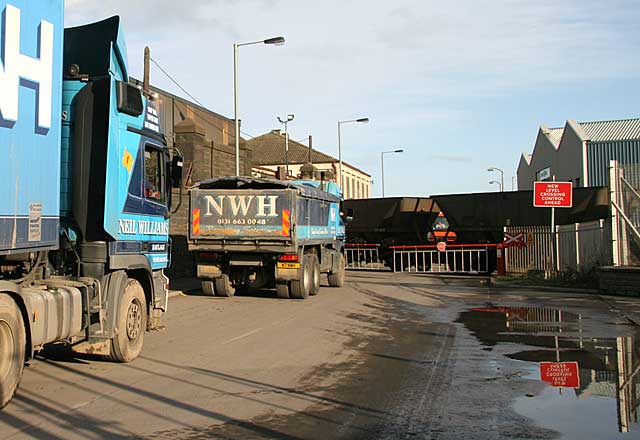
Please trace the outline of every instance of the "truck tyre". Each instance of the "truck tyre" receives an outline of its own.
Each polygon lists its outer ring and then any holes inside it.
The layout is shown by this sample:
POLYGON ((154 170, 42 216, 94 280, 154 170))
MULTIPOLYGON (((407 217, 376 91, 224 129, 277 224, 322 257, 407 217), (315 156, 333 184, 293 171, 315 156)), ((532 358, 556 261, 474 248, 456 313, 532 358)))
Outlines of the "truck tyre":
POLYGON ((339 252, 338 257, 338 265, 337 263, 338 268, 336 272, 332 272, 328 274, 328 280, 329 286, 334 287, 341 287, 344 285, 345 277, 345 262, 343 254, 339 252))
POLYGON ((289 299, 290 297, 289 284, 288 282, 277 282, 276 285, 276 293, 278 298, 285 299, 289 299))
POLYGON ((147 306, 144 291, 141 284, 136 279, 129 279, 123 293, 118 305, 118 311, 116 319, 116 334, 112 340, 112 346, 110 360, 117 362, 130 362, 137 358, 143 348, 144 335, 147 325, 147 306))
POLYGON ((26 339, 24 323, 22 315, 14 300, 6 294, 0 294, 0 408, 6 406, 16 393, 21 380, 25 361, 26 339))
POLYGON ((309 296, 311 288, 311 284, 312 272, 310 262, 309 255, 305 255, 303 259, 302 266, 302 274, 301 279, 297 280, 292 280, 290 283, 290 294, 291 298, 298 299, 305 299, 309 296))
POLYGON ((310 292, 308 293, 312 296, 318 295, 320 288, 320 266, 318 258, 315 254, 310 254, 308 262, 310 267, 311 275, 310 292))
POLYGON ((230 280, 228 274, 222 274, 222 276, 214 280, 215 286, 215 291, 217 296, 224 297, 233 297, 235 293, 236 289, 232 285, 230 280))
POLYGON ((201 284, 201 288, 204 294, 207 295, 211 296, 215 296, 215 292, 214 283, 213 281, 208 280, 206 281, 202 281, 201 284))

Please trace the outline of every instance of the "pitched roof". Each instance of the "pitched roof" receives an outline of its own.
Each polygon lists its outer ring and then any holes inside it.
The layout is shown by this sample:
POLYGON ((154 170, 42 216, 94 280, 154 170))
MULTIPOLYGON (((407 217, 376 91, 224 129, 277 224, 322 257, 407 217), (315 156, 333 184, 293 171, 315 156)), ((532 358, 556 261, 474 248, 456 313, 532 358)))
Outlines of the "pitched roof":
POLYGON ((640 118, 633 119, 617 120, 607 121, 585 122, 578 123, 586 134, 587 138, 593 142, 601 142, 619 140, 633 140, 640 139, 640 118))
MULTIPOLYGON (((278 129, 271 132, 251 139, 246 142, 248 148, 253 149, 253 164, 258 166, 263 165, 280 165, 285 163, 285 137, 278 129)), ((309 147, 308 147, 289 138, 289 164, 302 164, 309 161, 309 147)), ((312 161, 318 163, 337 162, 338 160, 313 148, 312 153, 312 161)))
POLYGON ((560 128, 553 128, 549 129, 548 134, 549 138, 556 148, 559 146, 562 136, 564 132, 564 127, 560 128))
MULTIPOLYGON (((285 138, 283 133, 279 130, 274 130, 270 132, 246 141, 246 146, 253 151, 253 166, 282 165, 285 163, 285 138)), ((309 147, 289 138, 289 164, 303 164, 309 162, 309 147)), ((337 163, 338 159, 312 148, 312 163, 337 163)), ((369 176, 369 174, 345 162, 342 162, 347 166, 369 176)))

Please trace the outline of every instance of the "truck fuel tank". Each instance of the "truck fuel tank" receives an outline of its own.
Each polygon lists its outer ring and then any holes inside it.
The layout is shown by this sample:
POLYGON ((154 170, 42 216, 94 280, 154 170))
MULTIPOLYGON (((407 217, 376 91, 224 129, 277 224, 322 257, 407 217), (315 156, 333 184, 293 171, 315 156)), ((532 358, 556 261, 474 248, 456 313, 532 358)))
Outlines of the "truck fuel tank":
POLYGON ((24 299, 31 327, 32 346, 37 347, 47 343, 66 339, 79 334, 83 329, 83 296, 87 294, 78 288, 69 286, 46 286, 42 285, 22 289, 22 298, 24 299))

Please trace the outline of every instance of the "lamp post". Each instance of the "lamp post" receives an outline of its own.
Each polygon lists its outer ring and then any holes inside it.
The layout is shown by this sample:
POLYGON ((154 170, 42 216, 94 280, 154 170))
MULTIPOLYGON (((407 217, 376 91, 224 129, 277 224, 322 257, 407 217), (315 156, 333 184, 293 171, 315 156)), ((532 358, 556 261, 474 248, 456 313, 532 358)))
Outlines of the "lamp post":
POLYGON ((489 184, 497 184, 499 187, 501 193, 503 190, 503 188, 501 182, 495 181, 490 181, 489 184))
POLYGON ((386 154, 403 153, 403 149, 399 149, 395 150, 385 151, 381 152, 381 171, 382 191, 382 196, 384 199, 385 195, 384 172, 384 155, 386 154))
POLYGON ((282 124, 284 124, 285 130, 285 179, 288 179, 289 173, 289 154, 288 156, 289 149, 288 145, 289 141, 288 134, 288 123, 293 120, 295 116, 293 114, 289 114, 286 118, 283 119, 279 117, 276 119, 282 124))
POLYGON ((276 37, 268 39, 240 44, 236 43, 233 44, 234 60, 234 111, 235 133, 235 175, 240 176, 240 157, 239 146, 240 134, 238 112, 238 48, 244 46, 257 44, 276 45, 283 45, 285 41, 284 37, 276 37))
POLYGON ((500 180, 500 191, 502 192, 504 189, 504 173, 500 168, 494 167, 490 167, 486 170, 489 172, 497 171, 499 172, 501 177, 500 180))
POLYGON ((338 138, 339 158, 339 162, 340 188, 342 191, 344 186, 343 171, 342 163, 341 140, 341 125, 348 123, 369 123, 369 118, 359 118, 357 119, 341 121, 338 121, 338 138))

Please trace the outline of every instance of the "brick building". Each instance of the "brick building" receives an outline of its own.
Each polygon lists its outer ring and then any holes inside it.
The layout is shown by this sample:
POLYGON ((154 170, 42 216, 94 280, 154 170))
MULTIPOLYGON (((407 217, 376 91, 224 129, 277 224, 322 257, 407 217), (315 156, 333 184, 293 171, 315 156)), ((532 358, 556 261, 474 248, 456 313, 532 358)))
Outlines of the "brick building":
MULTIPOLYGON (((279 168, 285 167, 285 135, 279 130, 273 130, 268 133, 251 139, 246 142, 247 148, 252 151, 252 175, 260 177, 275 177, 279 168)), ((299 176, 301 166, 310 161, 320 171, 330 170, 336 178, 337 183, 339 171, 339 160, 315 149, 311 146, 306 146, 296 141, 289 139, 289 178, 295 178, 299 176)), ((371 189, 371 176, 357 168, 343 161, 344 189, 344 199, 364 199, 370 197, 371 189)))

